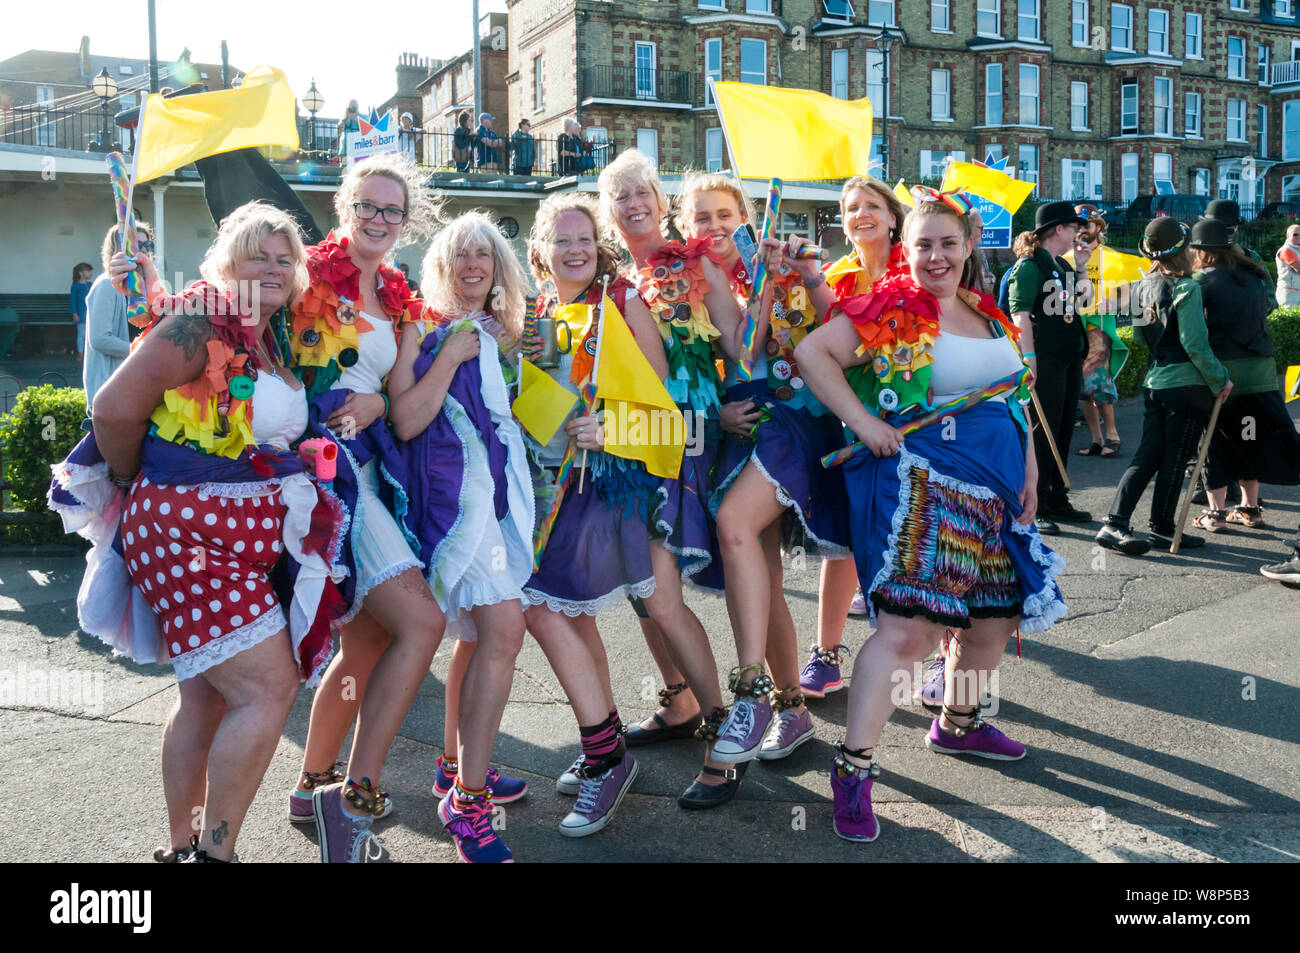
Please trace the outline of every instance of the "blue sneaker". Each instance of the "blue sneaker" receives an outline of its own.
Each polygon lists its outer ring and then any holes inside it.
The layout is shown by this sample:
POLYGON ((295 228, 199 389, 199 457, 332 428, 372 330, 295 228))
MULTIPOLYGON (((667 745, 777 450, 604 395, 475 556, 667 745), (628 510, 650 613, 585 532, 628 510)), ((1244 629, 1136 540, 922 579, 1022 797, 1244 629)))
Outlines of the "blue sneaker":
MULTIPOLYGON (((487 786, 491 792, 493 803, 500 805, 516 802, 525 796, 528 786, 526 780, 502 775, 495 766, 489 765, 486 776, 487 786)), ((432 790, 434 794, 440 798, 444 797, 450 792, 456 781, 457 773, 448 773, 445 769, 443 758, 439 756, 435 780, 432 790)))
POLYGON ((456 810, 452 794, 448 793, 439 803, 438 814, 445 827, 454 839, 459 857, 466 863, 513 863, 513 857, 509 849, 497 835, 492 825, 493 812, 491 798, 475 801, 462 810, 456 810))

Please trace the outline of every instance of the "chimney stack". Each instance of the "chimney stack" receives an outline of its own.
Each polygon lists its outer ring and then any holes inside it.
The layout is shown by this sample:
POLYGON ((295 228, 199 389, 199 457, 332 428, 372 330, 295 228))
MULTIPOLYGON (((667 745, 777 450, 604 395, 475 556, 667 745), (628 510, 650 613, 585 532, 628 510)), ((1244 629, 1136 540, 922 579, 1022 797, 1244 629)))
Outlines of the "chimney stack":
POLYGON ((89 37, 84 34, 80 41, 79 54, 79 66, 83 78, 88 82, 92 76, 89 42, 89 37))

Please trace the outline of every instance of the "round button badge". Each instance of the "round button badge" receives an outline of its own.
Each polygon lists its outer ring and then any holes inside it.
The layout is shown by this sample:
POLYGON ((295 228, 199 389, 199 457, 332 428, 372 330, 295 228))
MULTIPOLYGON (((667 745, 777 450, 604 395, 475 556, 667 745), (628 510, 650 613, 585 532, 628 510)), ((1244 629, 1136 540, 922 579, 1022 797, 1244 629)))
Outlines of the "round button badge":
POLYGON ((899 402, 899 398, 896 392, 890 388, 886 388, 880 392, 878 399, 880 407, 885 410, 890 411, 895 410, 898 406, 899 402))
POLYGON ((336 315, 341 324, 349 326, 355 324, 357 317, 356 311, 351 302, 341 299, 336 315))
POLYGON ((241 374, 230 379, 228 388, 232 397, 241 400, 246 400, 252 397, 254 390, 254 382, 248 377, 241 374))
POLYGON ((788 401, 792 399, 795 393, 793 388, 789 384, 778 387, 775 391, 775 395, 782 401, 788 401))
POLYGON ((300 335, 300 340, 305 347, 313 347, 319 343, 321 337, 320 333, 313 328, 303 329, 300 335))
POLYGON ((355 348, 345 348, 339 353, 338 362, 343 368, 349 368, 355 365, 359 358, 359 354, 355 348))
POLYGON ((793 372, 790 363, 783 359, 773 362, 772 367, 772 373, 780 381, 788 381, 791 377, 793 372))
POLYGON ((874 358, 872 365, 873 372, 879 377, 884 378, 890 373, 891 368, 891 364, 888 358, 883 355, 879 355, 874 358))

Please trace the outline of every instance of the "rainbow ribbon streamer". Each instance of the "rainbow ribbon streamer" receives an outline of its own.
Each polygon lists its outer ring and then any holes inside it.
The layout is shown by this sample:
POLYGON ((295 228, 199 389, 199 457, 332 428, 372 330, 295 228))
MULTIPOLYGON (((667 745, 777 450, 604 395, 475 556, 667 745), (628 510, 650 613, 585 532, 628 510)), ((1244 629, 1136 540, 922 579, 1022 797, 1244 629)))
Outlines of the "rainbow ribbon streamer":
MULTIPOLYGON (((561 462, 557 476, 555 493, 548 511, 541 521, 535 538, 533 564, 534 571, 539 571, 542 558, 567 491, 572 482, 574 467, 577 459, 576 442, 571 439, 561 462)), ((596 399, 596 388, 589 378, 580 388, 580 416, 587 416, 596 399)))
POLYGON ((537 299, 533 298, 526 298, 523 322, 522 347, 525 357, 533 358, 540 349, 539 341, 540 335, 538 327, 538 320, 536 307, 537 299))
MULTIPOLYGON (((761 254, 756 257, 751 295, 747 304, 742 341, 742 354, 738 369, 738 379, 747 381, 752 379, 758 322, 758 312, 764 292, 771 279, 761 254)), ((765 215, 759 240, 760 254, 763 240, 772 236, 778 220, 784 180, 775 177, 770 180, 765 215)))
MULTIPOLYGON (((136 229, 130 200, 131 186, 126 160, 120 153, 114 152, 106 156, 116 208, 117 218, 120 227, 122 250, 129 259, 137 260, 138 250, 136 229)), ((141 273, 138 269, 126 275, 127 299, 126 305, 128 322, 138 327, 148 323, 149 305, 141 277, 141 273)))
MULTIPOLYGON (((947 416, 953 415, 991 398, 1018 389, 1026 384, 1030 371, 1026 365, 1017 373, 994 382, 984 388, 962 396, 941 405, 926 415, 916 418, 899 428, 900 432, 906 435, 938 422, 947 416)), ((820 458, 823 468, 838 466, 865 452, 870 452, 870 448, 860 440, 820 458)))

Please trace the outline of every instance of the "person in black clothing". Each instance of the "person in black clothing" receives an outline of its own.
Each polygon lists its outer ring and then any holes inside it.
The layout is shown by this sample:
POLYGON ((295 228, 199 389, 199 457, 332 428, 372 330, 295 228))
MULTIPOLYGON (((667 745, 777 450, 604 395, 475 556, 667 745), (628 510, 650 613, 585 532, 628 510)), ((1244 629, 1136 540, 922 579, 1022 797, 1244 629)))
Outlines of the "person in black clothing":
POLYGON ((564 131, 557 139, 556 147, 558 156, 559 174, 564 175, 577 175, 580 171, 580 163, 583 151, 583 142, 580 135, 582 126, 574 119, 566 119, 564 125, 564 131))
POLYGON ((1039 513, 1035 520, 1040 534, 1053 535, 1061 532, 1055 521, 1088 522, 1091 514, 1071 506, 1060 468, 1056 465, 1044 429, 1052 432, 1063 462, 1067 461, 1082 380, 1082 362, 1087 350, 1086 330, 1076 311, 1076 297, 1087 292, 1086 261, 1077 256, 1074 268, 1060 257, 1075 246, 1075 236, 1086 222, 1068 201, 1047 202, 1037 208, 1034 233, 1022 233, 1017 244, 1029 254, 1014 265, 1008 287, 1009 309, 1013 320, 1021 331, 1021 345, 1034 377, 1034 385, 1044 417, 1035 431, 1035 451, 1040 462, 1038 485, 1039 513))
POLYGON ((457 116, 457 126, 454 134, 452 156, 457 172, 469 172, 473 161, 473 146, 477 143, 477 138, 470 128, 470 112, 462 110, 457 116))

